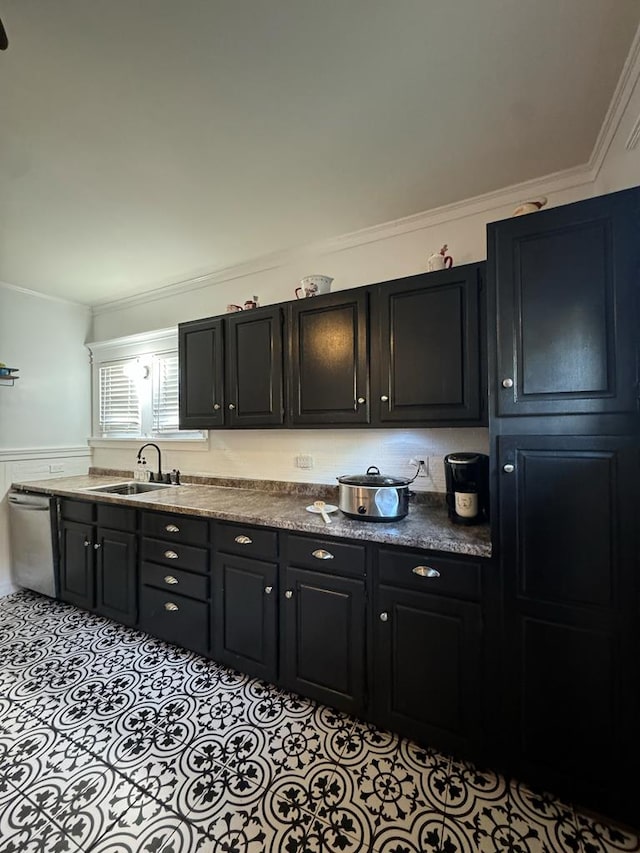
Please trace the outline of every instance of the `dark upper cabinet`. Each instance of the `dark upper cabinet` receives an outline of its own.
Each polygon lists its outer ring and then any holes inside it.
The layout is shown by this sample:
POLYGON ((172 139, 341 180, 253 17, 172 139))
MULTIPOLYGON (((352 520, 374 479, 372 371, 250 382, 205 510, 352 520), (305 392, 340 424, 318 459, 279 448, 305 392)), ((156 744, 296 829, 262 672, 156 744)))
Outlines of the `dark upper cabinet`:
POLYGON ((218 660, 249 675, 273 682, 277 680, 277 565, 270 563, 217 552, 214 558, 212 624, 213 656, 218 660))
MULTIPOLYGON (((94 526, 88 524, 65 520, 61 521, 60 598, 64 601, 89 609, 93 609, 95 596, 94 553, 94 526)), ((89 505, 66 501, 68 505, 75 504, 84 507, 89 505)))
POLYGON ((209 318, 179 325, 179 354, 180 376, 179 405, 179 421, 181 429, 204 429, 223 426, 225 413, 224 386, 224 359, 223 318, 209 318))
POLYGON ((362 290, 348 291, 297 301, 290 305, 290 423, 294 426, 332 424, 366 424, 369 420, 368 332, 367 292, 362 290))
POLYGON ((495 282, 497 352, 495 374, 497 416, 625 413, 637 411, 637 285, 640 266, 640 190, 634 189, 488 225, 489 271, 495 282))
POLYGON ((281 627, 282 649, 281 682, 290 689, 347 712, 357 714, 364 711, 365 635, 365 611, 364 580, 334 576, 286 566, 283 577, 284 593, 281 597, 281 627))
POLYGON ((484 385, 484 370, 481 352, 480 315, 481 274, 485 265, 471 264, 459 268, 386 282, 374 288, 372 296, 372 420, 382 424, 440 422, 479 422, 481 417, 481 389, 484 385))
POLYGON ((282 326, 282 316, 280 307, 265 309, 254 309, 237 313, 225 318, 226 330, 226 423, 229 427, 282 425, 284 421, 282 326))
POLYGON ((640 478, 640 446, 636 436, 539 436, 499 437, 501 557, 505 582, 505 691, 510 735, 509 752, 519 774, 533 783, 544 784, 579 803, 629 820, 637 809, 634 790, 639 752, 636 723, 640 712, 640 679, 637 666, 638 644, 638 525, 637 483, 640 478))
MULTIPOLYGON (((98 527, 96 539, 96 585, 95 610, 101 614, 125 624, 134 625, 137 620, 136 576, 137 538, 135 533, 107 529, 98 527)), ((130 511, 131 516, 135 519, 135 513, 130 511)))

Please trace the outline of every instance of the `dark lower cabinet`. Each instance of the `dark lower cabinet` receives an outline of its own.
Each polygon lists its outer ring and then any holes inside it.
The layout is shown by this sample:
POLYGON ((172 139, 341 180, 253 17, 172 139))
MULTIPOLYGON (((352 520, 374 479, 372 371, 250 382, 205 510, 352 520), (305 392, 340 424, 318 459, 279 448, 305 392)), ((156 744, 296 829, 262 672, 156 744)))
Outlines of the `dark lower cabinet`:
POLYGON ((169 592, 144 585, 140 588, 140 606, 139 627, 155 636, 205 655, 209 653, 209 600, 195 600, 174 592, 169 592))
POLYGON ((95 608, 98 613, 127 625, 135 625, 137 620, 136 572, 137 566, 137 538, 136 533, 111 530, 98 527, 96 539, 96 583, 95 608))
POLYGON ((481 610, 479 604, 382 585, 376 591, 376 611, 374 615, 373 660, 373 715, 377 724, 388 727, 429 746, 463 756, 475 756, 481 736, 483 712, 481 664, 482 660, 482 629, 481 610))
POLYGON ((60 595, 62 600, 87 609, 93 609, 95 598, 94 541, 95 529, 92 525, 71 521, 64 519, 61 524, 60 595))
POLYGON ((287 688, 349 713, 358 714, 364 712, 365 660, 365 601, 364 580, 333 576, 313 571, 287 567, 284 572, 284 591, 281 595, 281 621, 282 655, 281 680, 287 688))
POLYGON ((505 690, 509 738, 508 751, 514 772, 531 783, 543 785, 579 804, 631 821, 637 817, 640 697, 638 602, 638 505, 635 496, 640 478, 640 442, 632 436, 536 436, 499 437, 501 558, 505 584, 505 690))
POLYGON ((214 569, 212 619, 213 656, 218 660, 245 673, 270 681, 277 681, 277 565, 270 563, 221 553, 217 553, 214 559, 214 569))

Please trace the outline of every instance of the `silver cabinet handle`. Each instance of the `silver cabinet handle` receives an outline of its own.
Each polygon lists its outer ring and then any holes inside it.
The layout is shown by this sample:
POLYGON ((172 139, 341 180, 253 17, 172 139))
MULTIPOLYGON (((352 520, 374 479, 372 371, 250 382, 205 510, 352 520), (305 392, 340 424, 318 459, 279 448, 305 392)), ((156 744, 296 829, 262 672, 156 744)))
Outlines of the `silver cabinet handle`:
POLYGON ((312 556, 318 559, 323 560, 327 560, 334 559, 334 555, 330 552, 323 549, 317 549, 312 552, 312 556))
POLYGON ((437 570, 431 567, 420 565, 413 568, 412 571, 415 574, 421 577, 431 578, 435 578, 440 577, 440 572, 437 570))
POLYGON ((387 402, 389 399, 388 395, 382 395, 380 398, 381 401, 383 402, 387 402))
POLYGON ((271 586, 266 586, 264 590, 265 592, 265 594, 269 595, 272 593, 273 587, 271 586))
POLYGON ((510 463, 508 463, 503 466, 503 471, 506 473, 513 473, 515 469, 514 465, 510 463))
POLYGON ((179 608, 176 604, 171 602, 168 602, 164 604, 165 611, 174 612, 179 610, 179 608))
POLYGON ((177 580, 174 576, 168 575, 164 577, 164 580, 167 584, 172 585, 178 584, 178 578, 177 580))
POLYGON ((235 537, 234 541, 239 544, 244 545, 252 544, 253 540, 249 537, 245 535, 239 535, 235 537))
POLYGON ((389 618, 389 616, 387 612, 381 612, 379 616, 380 620, 384 622, 387 622, 389 618))
POLYGON ((101 544, 100 543, 96 543, 93 545, 94 549, 95 550, 99 550, 101 546, 101 544))
POLYGON ((293 597, 293 591, 291 590, 286 590, 285 593, 285 598, 290 599, 293 597))
POLYGON ((358 397, 357 399, 357 403, 359 404, 363 404, 366 402, 366 398, 362 397, 358 397))
POLYGON ((89 547, 91 543, 90 542, 89 540, 85 540, 83 544, 84 544, 84 547, 89 547))
POLYGON ((168 550, 164 552, 164 554, 165 558, 170 559, 178 559, 178 555, 175 551, 171 550, 168 550))
POLYGON ((167 532, 174 533, 178 533, 180 532, 180 528, 176 525, 172 523, 165 525, 165 531, 167 532))
POLYGON ((220 409, 220 405, 216 403, 213 404, 213 408, 216 412, 217 411, 220 409))
POLYGON ((510 378, 506 378, 502 380, 502 387, 507 389, 513 387, 513 380, 510 378))
POLYGON ((235 405, 231 403, 228 407, 230 411, 235 409, 235 405))

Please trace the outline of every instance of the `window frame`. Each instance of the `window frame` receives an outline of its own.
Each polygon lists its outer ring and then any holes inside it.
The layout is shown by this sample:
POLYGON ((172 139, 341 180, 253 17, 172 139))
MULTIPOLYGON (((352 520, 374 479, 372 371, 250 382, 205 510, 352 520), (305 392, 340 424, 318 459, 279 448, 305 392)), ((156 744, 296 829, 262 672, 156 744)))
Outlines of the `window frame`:
POLYGON ((91 392, 92 402, 92 434, 89 440, 90 446, 137 446, 143 441, 166 442, 176 449, 208 450, 208 432, 204 430, 185 430, 173 432, 153 432, 153 372, 157 359, 170 353, 178 353, 178 327, 174 327, 105 341, 88 343, 92 374, 91 392), (139 435, 129 433, 118 436, 103 436, 100 423, 100 368, 114 363, 138 359, 142 366, 149 368, 148 377, 140 380, 149 385, 140 385, 144 392, 141 396, 141 427, 139 435))

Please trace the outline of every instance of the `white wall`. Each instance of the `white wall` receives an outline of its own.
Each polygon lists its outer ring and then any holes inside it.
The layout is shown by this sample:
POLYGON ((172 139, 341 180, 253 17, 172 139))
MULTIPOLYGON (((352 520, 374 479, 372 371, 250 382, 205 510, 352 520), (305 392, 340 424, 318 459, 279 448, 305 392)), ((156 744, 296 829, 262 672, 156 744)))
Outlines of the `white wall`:
POLYGON ((13 480, 86 472, 90 460, 87 439, 90 433, 90 375, 87 349, 84 345, 90 326, 90 312, 86 307, 48 298, 0 284, 0 361, 21 371, 14 387, 0 386, 0 595, 10 590, 7 506, 6 492, 13 480))

